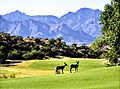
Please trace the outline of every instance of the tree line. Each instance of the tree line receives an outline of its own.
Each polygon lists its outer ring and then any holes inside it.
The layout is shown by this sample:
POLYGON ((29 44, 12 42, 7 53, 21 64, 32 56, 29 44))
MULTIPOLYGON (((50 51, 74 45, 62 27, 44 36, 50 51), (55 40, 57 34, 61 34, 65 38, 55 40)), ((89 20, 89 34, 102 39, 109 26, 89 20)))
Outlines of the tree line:
POLYGON ((5 60, 9 59, 10 60, 31 60, 38 59, 40 60, 49 58, 53 57, 64 56, 78 58, 100 58, 100 56, 102 52, 92 50, 89 46, 84 45, 78 46, 78 45, 74 43, 71 45, 67 45, 66 42, 64 42, 62 37, 59 37, 55 39, 53 38, 50 39, 46 38, 38 38, 28 37, 24 38, 21 36, 11 36, 10 34, 2 32, 0 32, 0 61, 1 63, 5 63, 5 60))

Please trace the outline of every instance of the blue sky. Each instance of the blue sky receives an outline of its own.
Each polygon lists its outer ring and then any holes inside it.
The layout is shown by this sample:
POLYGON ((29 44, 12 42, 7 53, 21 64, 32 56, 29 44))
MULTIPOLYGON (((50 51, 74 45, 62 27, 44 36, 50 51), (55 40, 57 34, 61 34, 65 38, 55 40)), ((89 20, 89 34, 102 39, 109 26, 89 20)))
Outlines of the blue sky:
POLYGON ((21 12, 25 12, 26 14, 33 15, 54 15, 59 17, 65 14, 70 11, 74 12, 81 8, 87 7, 88 8, 103 10, 105 4, 110 3, 111 0, 0 0, 0 14, 2 14, 2 15, 16 10, 20 10, 21 12))

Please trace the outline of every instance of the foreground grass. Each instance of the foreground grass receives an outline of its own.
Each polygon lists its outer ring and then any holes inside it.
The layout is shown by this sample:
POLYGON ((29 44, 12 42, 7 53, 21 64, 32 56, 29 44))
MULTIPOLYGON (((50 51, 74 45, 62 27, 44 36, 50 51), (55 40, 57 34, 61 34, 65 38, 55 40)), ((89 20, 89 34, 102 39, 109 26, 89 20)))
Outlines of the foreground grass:
POLYGON ((10 79, 12 78, 6 79, 1 79, 0 84, 0 89, 119 89, 120 85, 120 67, 104 67, 104 65, 103 60, 77 59, 73 58, 75 59, 70 58, 68 61, 68 59, 64 60, 48 60, 36 61, 32 61, 24 62, 14 67, 9 67, 6 71, 6 67, 2 72, 6 73, 10 73, 7 71, 11 69, 11 72, 19 72, 17 71, 23 72, 20 74, 24 75, 26 74, 28 75, 23 77, 25 78, 20 78, 10 79), (69 71, 69 67, 68 65, 65 69, 65 74, 57 75, 55 75, 54 71, 56 66, 59 65, 63 65, 64 61, 65 62, 69 65, 72 63, 76 63, 74 62, 78 60, 80 61, 79 72, 70 74, 69 71), (45 75, 46 76, 41 76, 41 75, 45 75), (39 76, 40 77, 35 77, 35 76, 39 76), (32 78, 31 76, 32 74, 32 78))
POLYGON ((11 79, 7 79, 3 80, 0 82, 1 86, 0 85, 1 89, 119 89, 119 82, 120 84, 119 78, 120 76, 119 71, 120 67, 111 67, 109 68, 100 68, 92 70, 86 71, 79 73, 81 72, 71 74, 57 75, 53 75, 37 77, 27 78, 11 79))

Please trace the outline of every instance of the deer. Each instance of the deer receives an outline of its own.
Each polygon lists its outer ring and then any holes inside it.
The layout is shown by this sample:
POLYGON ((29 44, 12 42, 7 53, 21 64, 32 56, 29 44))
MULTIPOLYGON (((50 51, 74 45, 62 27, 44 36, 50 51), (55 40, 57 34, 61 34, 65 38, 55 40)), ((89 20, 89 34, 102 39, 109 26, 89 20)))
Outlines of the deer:
POLYGON ((67 66, 67 65, 64 61, 64 65, 60 66, 58 66, 56 67, 56 71, 55 71, 57 75, 59 73, 60 74, 59 70, 62 70, 62 74, 64 74, 63 69, 64 71, 65 66, 67 66))
POLYGON ((76 64, 71 64, 70 67, 70 73, 72 73, 72 68, 75 68, 75 72, 78 72, 79 61, 76 61, 76 64))

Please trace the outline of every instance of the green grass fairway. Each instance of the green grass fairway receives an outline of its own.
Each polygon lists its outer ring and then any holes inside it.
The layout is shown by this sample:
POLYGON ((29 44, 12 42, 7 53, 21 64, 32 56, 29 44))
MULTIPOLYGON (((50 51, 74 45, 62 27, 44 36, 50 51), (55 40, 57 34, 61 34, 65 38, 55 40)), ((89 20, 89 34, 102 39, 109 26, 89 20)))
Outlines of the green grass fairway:
POLYGON ((55 75, 54 73, 49 75, 44 76, 32 77, 17 78, 1 79, 0 82, 0 89, 120 89, 120 67, 116 66, 117 67, 104 67, 104 64, 102 60, 87 60, 75 59, 71 59, 69 60, 48 60, 38 61, 34 61, 30 63, 29 62, 27 66, 23 66, 27 64, 25 63, 21 64, 15 67, 14 69, 29 69, 34 72, 34 70, 45 70, 54 71, 56 65, 62 65, 64 61, 65 62, 69 64, 67 65, 70 65, 71 63, 75 63, 76 60, 78 60, 80 61, 79 72, 70 74, 69 71, 69 66, 66 67, 65 72, 65 74, 61 74, 55 75))

